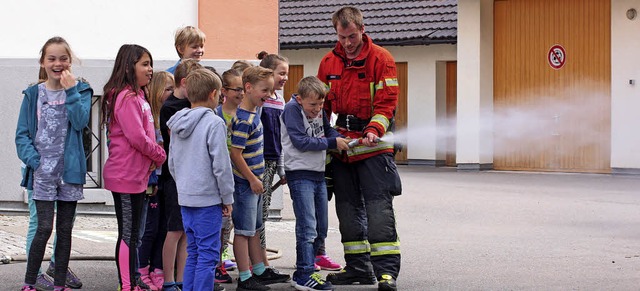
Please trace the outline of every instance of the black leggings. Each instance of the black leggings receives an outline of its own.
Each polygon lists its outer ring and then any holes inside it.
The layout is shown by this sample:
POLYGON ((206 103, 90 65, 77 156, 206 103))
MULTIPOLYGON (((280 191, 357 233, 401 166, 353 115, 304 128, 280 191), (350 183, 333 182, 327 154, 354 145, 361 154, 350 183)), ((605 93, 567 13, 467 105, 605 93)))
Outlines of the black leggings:
POLYGON ((136 285, 135 275, 137 270, 136 268, 137 258, 137 247, 142 209, 144 201, 145 192, 132 194, 124 193, 112 192, 117 220, 118 226, 118 238, 115 251, 115 257, 119 280, 123 291, 133 290, 136 285))
POLYGON ((149 271, 156 269, 162 270, 162 251, 166 233, 166 221, 164 211, 164 195, 161 194, 162 190, 158 190, 156 195, 149 197, 147 209, 147 214, 145 224, 144 234, 141 240, 141 244, 138 248, 139 267, 142 268, 150 265, 149 271))
POLYGON ((37 231, 31 244, 27 262, 27 269, 25 279, 25 284, 35 285, 39 269, 42 263, 47 243, 51 235, 53 229, 54 211, 54 207, 57 202, 56 230, 57 236, 55 255, 54 286, 65 286, 66 277, 71 248, 71 238, 75 213, 76 211, 77 201, 50 201, 34 200, 37 212, 37 231))

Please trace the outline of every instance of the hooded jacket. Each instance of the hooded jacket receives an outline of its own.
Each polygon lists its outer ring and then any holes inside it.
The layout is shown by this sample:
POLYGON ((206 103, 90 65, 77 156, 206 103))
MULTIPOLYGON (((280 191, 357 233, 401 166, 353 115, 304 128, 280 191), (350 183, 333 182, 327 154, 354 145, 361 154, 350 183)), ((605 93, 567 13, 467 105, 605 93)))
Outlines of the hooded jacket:
POLYGON ((307 118, 302 107, 297 101, 294 96, 285 106, 284 112, 281 117, 282 129, 281 139, 283 148, 284 158, 284 167, 286 174, 287 180, 302 179, 307 179, 317 181, 323 181, 326 163, 326 149, 337 149, 336 137, 341 137, 336 130, 331 127, 326 116, 322 110, 319 117, 311 119, 307 118))
POLYGON ((206 207, 219 204, 229 205, 233 203, 234 183, 231 162, 226 142, 227 138, 225 122, 214 114, 213 110, 205 107, 198 107, 191 109, 186 108, 179 111, 167 121, 167 125, 171 132, 171 139, 169 159, 169 169, 176 183, 179 205, 190 207, 206 207))
POLYGON ((113 120, 110 120, 108 133, 109 143, 109 156, 104 166, 104 182, 105 188, 111 191, 122 193, 137 194, 141 193, 147 189, 149 177, 151 173, 150 168, 153 162, 159 168, 166 159, 164 148, 156 143, 154 121, 150 106, 146 100, 142 90, 134 91, 128 86, 118 94, 114 105, 113 120))
MULTIPOLYGON (((64 148, 64 166, 62 178, 65 183, 82 185, 86 183, 86 162, 83 141, 83 130, 88 124, 90 116, 91 99, 93 91, 89 84, 80 79, 75 86, 65 91, 66 95, 65 106, 67 110, 68 122, 64 148)), ((35 148, 34 141, 37 131, 37 118, 38 84, 26 88, 23 92, 24 98, 20 110, 17 126, 15 140, 18 157, 26 166, 21 185, 29 190, 33 190, 33 174, 40 164, 40 155, 35 148)))

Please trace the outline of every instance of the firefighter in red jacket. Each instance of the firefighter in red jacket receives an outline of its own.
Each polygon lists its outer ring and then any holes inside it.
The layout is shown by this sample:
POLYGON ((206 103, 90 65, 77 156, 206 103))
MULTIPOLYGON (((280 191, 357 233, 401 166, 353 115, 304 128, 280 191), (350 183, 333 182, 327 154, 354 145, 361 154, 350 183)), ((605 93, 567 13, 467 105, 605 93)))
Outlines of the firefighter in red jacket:
POLYGON ((338 36, 336 47, 323 58, 319 66, 318 77, 325 83, 329 90, 325 106, 325 112, 338 114, 336 125, 339 132, 345 136, 355 139, 362 139, 361 144, 346 152, 334 155, 328 170, 332 175, 335 198, 345 256, 346 266, 342 272, 329 274, 326 279, 334 285, 359 284, 374 284, 378 280, 378 290, 397 290, 396 281, 400 268, 400 248, 393 208, 393 198, 401 193, 401 184, 393 158, 392 123, 399 89, 396 77, 396 67, 394 59, 386 49, 374 44, 364 32, 363 16, 359 9, 352 7, 343 7, 333 14, 332 21, 338 36))

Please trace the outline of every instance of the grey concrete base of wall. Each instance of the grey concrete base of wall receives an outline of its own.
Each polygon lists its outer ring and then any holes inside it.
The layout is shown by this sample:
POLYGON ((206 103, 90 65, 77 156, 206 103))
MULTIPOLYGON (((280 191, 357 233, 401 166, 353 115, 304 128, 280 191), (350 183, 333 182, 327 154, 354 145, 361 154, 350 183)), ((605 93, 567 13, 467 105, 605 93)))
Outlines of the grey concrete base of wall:
POLYGON ((409 165, 415 165, 433 167, 441 167, 445 166, 445 162, 444 160, 440 160, 420 159, 411 159, 407 161, 408 166, 409 165))
POLYGON ((457 166, 457 170, 460 171, 478 171, 493 170, 493 164, 491 163, 482 164, 478 163, 459 163, 457 166))
MULTIPOLYGON (((77 213, 80 214, 103 215, 115 215, 113 205, 97 204, 83 204, 79 203, 77 206, 77 213)), ((0 207, 0 213, 29 213, 28 204, 22 202, 6 201, 2 201, 2 207, 0 207)))
POLYGON ((638 168, 615 168, 615 167, 611 169, 611 173, 614 175, 640 175, 640 169, 638 168))

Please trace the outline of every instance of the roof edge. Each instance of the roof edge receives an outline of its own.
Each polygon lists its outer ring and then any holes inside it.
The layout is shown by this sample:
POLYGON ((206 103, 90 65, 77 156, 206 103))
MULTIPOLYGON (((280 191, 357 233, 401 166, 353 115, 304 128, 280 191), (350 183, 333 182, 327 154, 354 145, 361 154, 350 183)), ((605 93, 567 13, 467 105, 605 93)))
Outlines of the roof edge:
MULTIPOLYGON (((421 46, 425 45, 446 44, 457 44, 457 39, 410 39, 406 40, 392 40, 374 41, 375 44, 382 46, 421 46)), ((331 48, 335 46, 335 42, 324 42, 322 43, 280 43, 280 49, 283 50, 294 49, 292 50, 303 49, 310 49, 331 48)))

